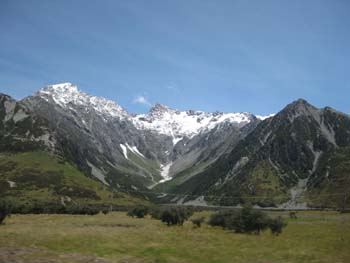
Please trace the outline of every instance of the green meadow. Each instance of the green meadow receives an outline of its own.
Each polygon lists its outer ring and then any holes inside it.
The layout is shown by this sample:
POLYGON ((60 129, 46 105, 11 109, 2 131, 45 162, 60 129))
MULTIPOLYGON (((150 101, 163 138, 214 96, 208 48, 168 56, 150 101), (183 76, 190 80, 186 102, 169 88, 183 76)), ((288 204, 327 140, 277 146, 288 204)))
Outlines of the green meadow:
MULTIPOLYGON (((206 263, 219 262, 256 263, 293 262, 297 263, 324 262, 330 263, 350 262, 350 214, 342 214, 334 212, 307 211, 309 212, 298 212, 298 219, 289 219, 288 212, 268 212, 273 216, 282 215, 289 224, 280 236, 274 236, 267 230, 260 235, 248 234, 238 234, 205 224, 200 228, 195 228, 189 220, 182 226, 168 226, 157 220, 149 218, 140 219, 128 217, 125 212, 114 212, 106 215, 100 214, 94 216, 76 215, 13 215, 5 220, 5 224, 0 226, 0 262, 26 262, 30 263, 39 262, 133 262, 195 262, 206 263)), ((205 216, 207 219, 211 212, 195 213, 193 217, 205 216)))

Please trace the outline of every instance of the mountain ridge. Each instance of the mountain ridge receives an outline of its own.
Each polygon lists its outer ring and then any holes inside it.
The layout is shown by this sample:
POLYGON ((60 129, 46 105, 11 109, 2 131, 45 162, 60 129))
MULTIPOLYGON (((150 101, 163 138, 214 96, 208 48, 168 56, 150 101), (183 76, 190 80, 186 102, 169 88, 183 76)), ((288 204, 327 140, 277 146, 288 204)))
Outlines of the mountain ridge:
POLYGON ((26 141, 31 145, 35 142, 33 138, 27 135, 29 127, 22 128, 22 120, 26 119, 26 112, 34 119, 41 120, 44 124, 35 126, 38 133, 47 132, 46 138, 51 138, 55 143, 50 145, 40 142, 41 150, 46 149, 76 165, 80 171, 111 189, 122 191, 149 193, 148 197, 153 198, 153 192, 162 192, 185 197, 183 198, 170 198, 164 194, 160 201, 164 202, 193 203, 203 203, 225 205, 238 205, 249 201, 258 206, 271 206, 283 208, 306 208, 312 206, 330 206, 339 204, 339 200, 311 202, 310 194, 325 191, 328 195, 348 184, 347 179, 346 153, 350 143, 350 121, 348 116, 329 107, 318 109, 303 99, 299 99, 289 104, 275 115, 266 117, 256 116, 247 112, 238 113, 208 112, 191 110, 180 111, 158 103, 151 107, 147 114, 131 114, 116 102, 84 93, 71 83, 64 83, 46 87, 18 102, 12 99, 8 103, 6 95, 2 96, 3 112, 2 140, 4 146, 1 151, 19 145, 18 150, 27 151, 24 146, 26 141), (13 132, 17 130, 21 131, 21 139, 13 132), (200 196, 200 201, 193 200, 190 196, 200 196), (7 127, 11 127, 10 137, 3 136, 10 131, 7 127), (334 178, 344 182, 339 185, 334 178), (17 108, 16 116, 12 111, 17 108), (18 109, 22 109, 22 113, 18 113, 18 109), (266 196, 262 199, 256 196, 266 196))

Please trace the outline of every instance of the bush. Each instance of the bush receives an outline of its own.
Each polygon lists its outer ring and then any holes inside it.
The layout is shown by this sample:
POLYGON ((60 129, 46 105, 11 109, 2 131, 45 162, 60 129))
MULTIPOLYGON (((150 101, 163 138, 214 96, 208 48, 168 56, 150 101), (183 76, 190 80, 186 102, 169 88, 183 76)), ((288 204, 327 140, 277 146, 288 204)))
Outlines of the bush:
POLYGON ((152 217, 152 218, 160 220, 163 222, 167 223, 168 226, 173 225, 183 225, 184 221, 186 220, 193 215, 193 209, 190 207, 157 207, 159 208, 154 208, 150 213, 152 217))
POLYGON ((250 233, 255 232, 256 234, 260 234, 260 231, 264 230, 269 227, 269 222, 270 218, 263 212, 259 210, 254 210, 250 207, 246 207, 241 210, 240 211, 239 218, 236 218, 235 222, 239 223, 233 228, 237 231, 235 232, 246 233, 250 233))
POLYGON ((86 206, 74 205, 70 205, 72 206, 67 206, 65 209, 65 213, 75 215, 95 215, 99 213, 100 211, 100 209, 96 207, 92 206, 86 206))
POLYGON ((228 210, 220 211, 214 214, 210 217, 209 224, 213 226, 220 226, 225 229, 233 230, 238 233, 253 233, 260 234, 260 232, 270 227, 271 227, 275 230, 280 221, 276 222, 268 217, 264 212, 258 210, 254 210, 250 207, 245 207, 239 211, 235 210, 228 210))
POLYGON ((191 220, 191 222, 192 222, 194 226, 201 227, 201 225, 204 221, 204 217, 199 217, 201 218, 196 218, 191 220))
POLYGON ((290 212, 289 213, 289 217, 292 219, 297 219, 297 212, 293 211, 292 211, 290 212))
POLYGON ((162 214, 164 210, 164 209, 156 207, 157 208, 152 208, 149 212, 152 218, 154 219, 161 220, 162 214))
POLYGON ((180 225, 182 226, 185 220, 187 220, 191 215, 192 217, 193 212, 189 209, 185 207, 171 207, 173 208, 168 208, 164 210, 161 216, 161 221, 167 223, 168 226, 173 225, 180 225))
POLYGON ((228 228, 230 228, 230 224, 231 226, 233 221, 237 216, 239 214, 234 210, 223 210, 216 213, 212 214, 209 220, 209 225, 215 226, 219 226, 225 229, 228 228))
POLYGON ((133 208, 128 211, 127 215, 132 217, 143 218, 149 213, 149 208, 145 206, 137 206, 133 208))
POLYGON ((278 217, 274 219, 270 219, 269 226, 271 233, 277 236, 282 233, 283 228, 287 226, 287 223, 284 222, 281 216, 278 216, 278 217))
POLYGON ((7 219, 5 218, 11 214, 11 205, 9 203, 2 201, 0 203, 0 224, 3 224, 5 219, 7 219))

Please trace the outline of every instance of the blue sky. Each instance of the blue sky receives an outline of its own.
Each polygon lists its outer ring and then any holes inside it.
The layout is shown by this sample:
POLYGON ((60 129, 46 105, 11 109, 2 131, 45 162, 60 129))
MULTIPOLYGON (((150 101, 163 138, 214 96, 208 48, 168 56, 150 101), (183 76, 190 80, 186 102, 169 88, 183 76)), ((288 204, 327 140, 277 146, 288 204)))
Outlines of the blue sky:
POLYGON ((71 81, 87 93, 112 99, 133 113, 146 112, 151 104, 158 102, 180 109, 197 109, 207 111, 247 111, 259 114, 275 113, 290 102, 298 98, 304 98, 318 107, 331 106, 346 113, 350 113, 350 0, 312 0, 240 1, 172 0, 146 1, 130 0, 83 0, 38 1, 28 0, 0 0, 0 91, 19 99, 29 95, 46 85, 71 81))

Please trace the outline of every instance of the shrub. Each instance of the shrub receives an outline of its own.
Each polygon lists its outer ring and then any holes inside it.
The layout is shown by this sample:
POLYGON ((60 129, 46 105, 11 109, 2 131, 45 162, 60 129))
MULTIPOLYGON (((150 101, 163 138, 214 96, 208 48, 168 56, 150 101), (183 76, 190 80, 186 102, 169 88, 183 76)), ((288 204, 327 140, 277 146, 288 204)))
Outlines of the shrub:
POLYGON ((260 230, 261 231, 265 229, 268 228, 270 218, 263 212, 259 210, 253 210, 253 209, 249 207, 245 207, 240 211, 239 216, 239 218, 236 218, 235 222, 239 223, 234 226, 234 230, 236 230, 236 232, 245 233, 250 233, 255 232, 256 234, 260 234, 260 230))
POLYGON ((65 211, 67 214, 78 215, 95 215, 99 213, 100 211, 98 207, 90 206, 72 205, 65 207, 65 211))
POLYGON ((9 203, 2 201, 0 203, 0 224, 4 224, 3 223, 7 216, 9 216, 11 213, 11 205, 9 203))
POLYGON ((269 226, 271 233, 277 236, 282 233, 283 228, 287 226, 287 223, 284 222, 281 216, 278 216, 278 217, 274 219, 270 219, 269 226))
POLYGON ((223 210, 216 213, 212 214, 209 220, 209 225, 215 226, 219 226, 225 229, 227 228, 231 228, 229 226, 231 225, 235 217, 236 219, 237 213, 235 210, 223 210))
POLYGON ((149 208, 145 206, 137 206, 133 208, 128 211, 127 215, 130 216, 140 218, 144 218, 149 212, 149 208))
POLYGON ((289 213, 289 217, 292 219, 297 219, 297 212, 293 211, 292 211, 290 212, 289 213))
POLYGON ((209 224, 213 226, 220 226, 225 229, 233 230, 238 233, 254 233, 258 234, 269 227, 275 227, 276 223, 272 220, 263 212, 258 210, 254 210, 250 207, 245 207, 239 211, 235 210, 228 210, 220 211, 214 214, 210 217, 209 224))
POLYGON ((153 208, 152 208, 149 213, 150 213, 151 217, 154 219, 161 220, 162 214, 164 209, 157 207, 153 208))
POLYGON ((194 226, 201 227, 201 225, 204 221, 204 217, 199 217, 201 218, 196 218, 191 220, 191 222, 192 222, 194 226))
POLYGON ((184 221, 186 220, 193 215, 193 209, 190 207, 160 207, 162 208, 158 208, 152 209, 151 214, 152 218, 154 218, 166 223, 168 226, 173 225, 183 225, 184 221))

